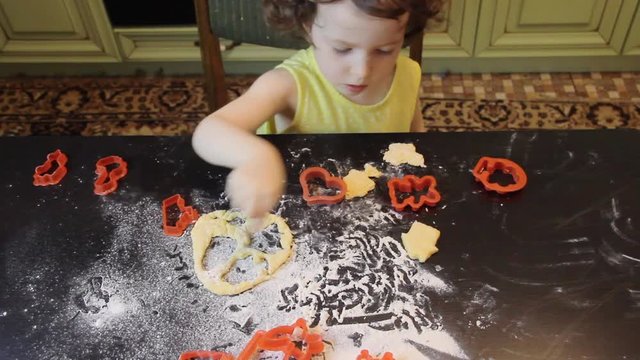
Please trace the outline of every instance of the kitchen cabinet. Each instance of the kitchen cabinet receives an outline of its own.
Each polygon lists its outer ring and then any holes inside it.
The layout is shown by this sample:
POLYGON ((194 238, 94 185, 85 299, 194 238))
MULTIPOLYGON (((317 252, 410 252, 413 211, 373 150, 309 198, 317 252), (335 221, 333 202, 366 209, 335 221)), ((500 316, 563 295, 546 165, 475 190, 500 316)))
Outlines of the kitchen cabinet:
POLYGON ((177 62, 182 61, 199 61, 200 57, 200 50, 197 45, 198 37, 197 27, 176 26, 158 28, 154 27, 147 28, 143 27, 136 27, 118 28, 114 29, 116 36, 116 40, 120 48, 124 61, 139 62, 158 61, 162 62, 167 61, 177 62))
POLYGON ((613 56, 622 54, 626 35, 633 19, 631 10, 635 10, 639 1, 607 0, 484 0, 480 11, 478 32, 476 42, 475 57, 529 57, 570 56, 613 56))
MULTIPOLYGON (((626 71, 640 71, 640 0, 448 0, 445 8, 439 17, 431 21, 425 35, 423 54, 425 71, 431 72, 626 71)), ((72 71, 98 63, 110 63, 112 71, 118 73, 118 66, 141 67, 151 64, 166 69, 188 68, 190 72, 200 71, 197 26, 112 26, 102 0, 0 0, 0 62, 16 64, 35 63, 77 63, 77 67, 65 67, 65 71, 72 71)), ((270 68, 292 54, 293 50, 269 48, 247 44, 232 46, 223 39, 225 68, 230 73, 259 73, 270 68)))
POLYGON ((639 5, 632 24, 631 25, 628 37, 625 44, 623 51, 625 55, 640 55, 640 5, 639 5))
POLYGON ((117 62, 121 60, 114 36, 101 0, 0 0, 0 62, 35 63, 79 62, 117 62))
POLYGON ((465 58, 473 56, 475 34, 477 26, 477 14, 480 8, 481 0, 450 0, 450 3, 443 10, 442 15, 432 21, 428 25, 428 30, 425 36, 424 45, 423 57, 437 57, 441 58, 456 57, 463 57, 465 58))

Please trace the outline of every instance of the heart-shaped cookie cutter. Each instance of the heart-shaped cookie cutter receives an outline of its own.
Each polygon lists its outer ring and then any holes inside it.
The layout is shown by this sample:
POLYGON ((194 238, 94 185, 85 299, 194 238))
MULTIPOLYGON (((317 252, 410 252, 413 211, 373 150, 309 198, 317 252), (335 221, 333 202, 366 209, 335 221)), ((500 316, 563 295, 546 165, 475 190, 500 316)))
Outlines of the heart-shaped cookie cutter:
POLYGON ((178 237, 182 236, 187 227, 198 219, 200 215, 192 206, 186 206, 185 201, 180 194, 175 194, 163 200, 162 207, 163 230, 166 235, 178 237), (169 208, 174 205, 181 211, 175 225, 169 225, 169 208))
POLYGON ((118 186, 118 181, 126 175, 128 171, 126 162, 119 156, 112 155, 99 159, 96 163, 96 168, 95 172, 98 176, 94 184, 94 193, 97 195, 106 195, 116 190, 118 186), (108 166, 113 164, 118 164, 118 167, 111 170, 112 171, 107 171, 107 166, 108 166))
POLYGON ((509 159, 488 157, 482 157, 477 163, 472 171, 473 175, 477 181, 482 183, 484 187, 487 191, 494 191, 500 194, 504 194, 521 190, 527 183, 527 175, 521 166, 509 159), (499 170, 506 174, 511 175, 514 181, 514 184, 504 185, 490 181, 490 176, 497 170, 499 170))
POLYGON ((38 186, 46 186, 58 184, 67 173, 66 164, 68 160, 67 156, 59 149, 58 149, 53 152, 49 153, 46 160, 43 164, 36 167, 33 176, 33 185, 38 186), (52 173, 48 173, 51 169, 55 161, 57 168, 52 173))
POLYGON ((402 178, 394 178, 388 181, 388 192, 393 208, 397 211, 401 211, 409 205, 413 211, 417 211, 425 205, 432 207, 436 206, 441 199, 441 194, 436 190, 437 182, 434 176, 428 176, 418 177, 414 175, 406 175, 402 178), (417 200, 414 195, 409 196, 400 202, 398 196, 402 193, 417 192, 422 191, 426 188, 427 190, 426 194, 421 194, 417 200))
POLYGON ((325 169, 321 167, 310 167, 300 173, 299 179, 303 192, 303 198, 309 205, 326 204, 335 204, 344 200, 346 193, 346 183, 339 177, 334 177, 325 169), (310 189, 309 182, 314 179, 320 179, 324 181, 327 188, 332 188, 339 191, 334 195, 313 195, 310 189))

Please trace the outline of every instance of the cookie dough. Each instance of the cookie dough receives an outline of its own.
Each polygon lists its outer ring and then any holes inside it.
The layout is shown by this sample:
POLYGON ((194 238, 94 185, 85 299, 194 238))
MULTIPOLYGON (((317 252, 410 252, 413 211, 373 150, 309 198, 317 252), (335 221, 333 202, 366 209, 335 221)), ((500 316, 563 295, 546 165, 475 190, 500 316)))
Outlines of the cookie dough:
POLYGON ((403 245, 410 258, 423 262, 427 260, 432 255, 438 251, 436 244, 441 232, 435 228, 416 221, 412 225, 408 233, 401 234, 403 245))
POLYGON ((424 159, 423 155, 416 152, 415 146, 411 143, 393 143, 389 145, 389 149, 384 153, 383 160, 393 165, 400 165, 405 163, 414 166, 425 167, 424 159))
POLYGON ((383 174, 374 167, 368 164, 366 164, 363 171, 353 169, 349 171, 348 175, 343 178, 347 186, 346 199, 351 199, 357 197, 362 197, 364 196, 375 187, 375 183, 369 177, 379 177, 383 174))
POLYGON ((280 236, 280 243, 281 249, 271 255, 250 247, 251 243, 251 238, 246 228, 246 220, 239 212, 219 210, 201 216, 194 226, 191 232, 193 247, 194 269, 198 278, 207 289, 218 295, 232 295, 241 293, 270 278, 281 265, 288 259, 292 252, 293 238, 291 231, 283 218, 272 214, 268 215, 262 225, 262 230, 273 224, 277 226, 280 236), (207 250, 215 237, 228 237, 236 240, 237 244, 235 251, 225 264, 221 264, 213 269, 207 270, 204 266, 204 260, 207 250), (238 261, 252 256, 253 262, 256 266, 266 261, 266 268, 260 270, 256 279, 232 284, 225 280, 226 276, 238 261))

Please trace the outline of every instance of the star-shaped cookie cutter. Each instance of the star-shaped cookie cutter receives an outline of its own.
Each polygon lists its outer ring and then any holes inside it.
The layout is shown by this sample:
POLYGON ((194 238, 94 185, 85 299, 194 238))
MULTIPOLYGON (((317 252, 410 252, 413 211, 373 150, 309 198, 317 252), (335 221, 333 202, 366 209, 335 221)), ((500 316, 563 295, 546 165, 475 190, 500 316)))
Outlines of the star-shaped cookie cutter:
POLYGON ((36 167, 33 176, 33 184, 36 186, 46 186, 58 184, 67 173, 66 164, 68 160, 67 156, 59 149, 58 149, 53 152, 49 153, 46 160, 43 164, 36 167), (51 169, 54 163, 56 163, 57 168, 51 173, 48 173, 51 169))
POLYGON ((94 193, 97 195, 106 195, 116 190, 118 186, 118 181, 126 175, 128 171, 126 162, 119 156, 112 155, 99 159, 96 163, 96 168, 95 172, 98 176, 94 184, 94 193), (113 164, 118 164, 118 167, 111 170, 112 171, 107 171, 107 166, 108 166, 113 164))
POLYGON ((477 182, 481 182, 487 191, 494 191, 500 194, 504 194, 521 190, 527 183, 527 176, 523 168, 511 160, 502 158, 482 157, 475 166, 472 172, 477 182), (514 183, 507 185, 500 185, 499 183, 491 182, 489 177, 497 170, 501 171, 504 173, 512 176, 514 183))
POLYGON ((163 200, 162 207, 163 230, 166 235, 178 237, 182 236, 187 227, 198 219, 200 215, 192 206, 185 206, 185 201, 180 194, 175 194, 163 200), (175 225, 169 225, 169 208, 174 205, 181 211, 175 225))
POLYGON ((300 173, 299 179, 303 192, 303 198, 309 205, 326 204, 335 204, 343 201, 346 195, 346 189, 347 191, 346 183, 339 177, 334 177, 325 169, 321 167, 309 167, 300 173), (313 195, 310 189, 309 182, 314 179, 320 179, 324 181, 326 187, 329 188, 335 189, 339 192, 333 195, 313 195))
POLYGON ((413 211, 417 211, 425 205, 432 207, 436 206, 441 199, 441 194, 436 190, 437 182, 434 176, 428 176, 418 177, 414 175, 406 175, 402 178, 394 178, 388 181, 388 191, 393 208, 397 211, 401 211, 409 205, 413 211), (413 195, 407 197, 401 202, 399 198, 400 193, 410 193, 422 191, 427 188, 427 193, 420 195, 418 199, 413 195))

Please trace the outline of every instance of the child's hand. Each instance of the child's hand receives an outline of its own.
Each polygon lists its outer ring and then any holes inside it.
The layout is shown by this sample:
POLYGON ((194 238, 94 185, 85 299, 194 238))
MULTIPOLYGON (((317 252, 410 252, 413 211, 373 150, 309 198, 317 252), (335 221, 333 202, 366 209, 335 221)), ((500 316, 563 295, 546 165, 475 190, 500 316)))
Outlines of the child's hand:
POLYGON ((285 189, 286 179, 286 173, 283 161, 278 154, 265 154, 255 161, 251 161, 237 167, 228 175, 226 185, 226 191, 231 203, 231 207, 240 209, 247 217, 250 223, 257 224, 262 224, 261 219, 269 212, 273 209, 280 199, 285 189))

